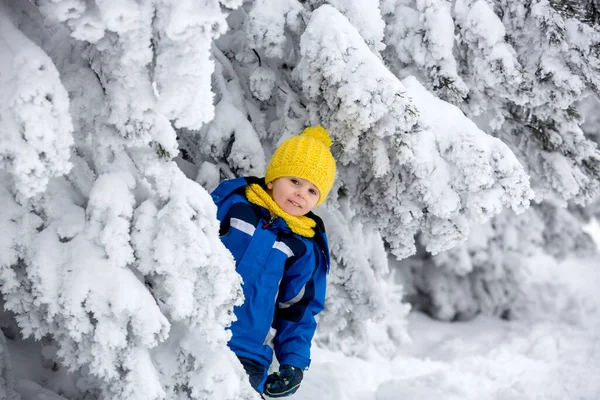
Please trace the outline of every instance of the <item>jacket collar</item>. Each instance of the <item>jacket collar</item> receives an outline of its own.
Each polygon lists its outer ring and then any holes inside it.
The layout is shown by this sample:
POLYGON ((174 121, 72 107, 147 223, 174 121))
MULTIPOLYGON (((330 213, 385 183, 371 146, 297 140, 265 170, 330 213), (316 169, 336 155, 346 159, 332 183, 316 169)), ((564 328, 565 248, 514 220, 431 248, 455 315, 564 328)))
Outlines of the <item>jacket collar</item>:
MULTIPOLYGON (((255 183, 260 185, 267 191, 265 179, 253 176, 249 176, 247 177, 241 177, 224 181, 213 191, 211 195, 216 203, 234 193, 238 193, 245 196, 245 186, 251 183, 255 183)), ((316 223, 314 239, 325 257, 327 264, 327 269, 329 272, 330 257, 327 237, 324 224, 321 218, 319 217, 311 211, 306 216, 314 220, 316 223)), ((277 227, 289 230, 289 228, 283 219, 280 218, 275 221, 277 227)))

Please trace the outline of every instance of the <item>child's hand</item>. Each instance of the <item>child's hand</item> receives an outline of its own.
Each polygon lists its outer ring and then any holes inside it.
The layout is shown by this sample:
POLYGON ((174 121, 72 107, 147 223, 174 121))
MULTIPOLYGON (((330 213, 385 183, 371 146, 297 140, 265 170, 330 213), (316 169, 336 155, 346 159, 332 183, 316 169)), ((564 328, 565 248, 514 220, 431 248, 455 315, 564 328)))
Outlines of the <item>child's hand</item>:
POLYGON ((299 368, 288 365, 281 365, 279 371, 268 376, 265 385, 265 394, 273 398, 285 397, 294 394, 297 390, 303 378, 303 371, 299 368))

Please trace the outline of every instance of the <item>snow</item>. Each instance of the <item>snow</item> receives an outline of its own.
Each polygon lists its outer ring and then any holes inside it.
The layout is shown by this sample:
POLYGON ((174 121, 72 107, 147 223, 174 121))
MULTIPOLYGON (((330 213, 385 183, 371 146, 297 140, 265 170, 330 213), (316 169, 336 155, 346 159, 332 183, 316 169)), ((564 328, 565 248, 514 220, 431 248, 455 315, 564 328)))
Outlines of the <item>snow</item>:
POLYGON ((214 71, 214 64, 210 58, 210 47, 211 39, 223 33, 227 28, 220 6, 217 1, 207 2, 199 2, 189 0, 175 2, 163 1, 164 12, 157 13, 155 25, 165 31, 156 44, 160 52, 156 61, 157 65, 155 77, 160 95, 158 109, 179 127, 199 128, 214 117, 213 96, 206 96, 205 93, 210 92, 211 84, 211 76, 214 71))
POLYGON ((285 33, 286 26, 294 31, 298 29, 299 24, 299 20, 303 11, 300 3, 292 0, 259 0, 252 8, 249 15, 248 27, 246 33, 249 42, 252 48, 263 52, 266 56, 284 58, 283 47, 287 40, 285 33))
MULTIPOLYGON (((548 275, 548 279, 559 279, 563 284, 564 294, 581 307, 585 306, 585 311, 580 320, 574 321, 549 317, 516 321, 505 321, 495 318, 481 317, 469 322, 446 323, 434 320, 423 314, 415 312, 408 317, 408 329, 412 343, 401 347, 400 353, 390 360, 376 354, 363 358, 350 357, 321 348, 315 349, 311 370, 305 374, 305 380, 300 390, 290 399, 299 400, 317 399, 324 400, 415 400, 432 399, 489 400, 571 399, 596 400, 600 397, 600 294, 596 288, 600 279, 599 256, 587 259, 572 259, 556 265, 548 275)), ((596 222, 596 240, 600 240, 600 230, 596 222)))
MULTIPOLYGON (((224 177, 262 174, 273 146, 310 124, 320 123, 331 130, 340 173, 328 202, 318 213, 326 222, 332 253, 327 309, 321 314, 312 367, 295 399, 500 399, 600 399, 600 308, 598 254, 589 255, 595 244, 581 232, 582 221, 598 214, 598 201, 585 210, 556 207, 591 200, 600 190, 600 153, 597 149, 597 102, 584 112, 588 124, 578 127, 574 102, 600 86, 597 55, 600 30, 558 13, 547 0, 534 3, 479 0, 248 0, 120 0, 41 0, 33 2, 0 1, 0 257, 0 400, 12 397, 15 390, 25 399, 101 398, 106 399, 256 399, 236 356, 226 347, 232 307, 243 300, 233 258, 219 241, 215 207, 208 193, 224 177), (430 316, 411 310, 408 297, 417 292, 433 304, 430 316), (470 322, 439 322, 475 316, 470 322), (396 280, 404 268, 410 280, 396 280), (529 204, 533 189, 540 204, 529 204), (505 210, 524 211, 517 217, 505 210)), ((599 245, 600 227, 596 220, 585 228, 599 245)))
MULTIPOLYGON (((552 312, 531 316, 523 320, 507 321, 496 318, 479 317, 469 322, 446 323, 434 320, 419 312, 412 312, 407 319, 411 343, 402 346, 398 354, 388 359, 374 352, 363 358, 351 357, 322 348, 315 348, 312 364, 298 393, 289 399, 300 400, 318 399, 323 400, 488 400, 574 399, 595 400, 600 398, 600 294, 597 288, 600 277, 600 253, 592 257, 580 259, 573 258, 560 263, 553 262, 550 257, 538 256, 532 258, 528 268, 533 269, 540 284, 549 281, 560 282, 562 290, 551 301, 552 312)), ((600 224, 595 219, 585 228, 600 248, 600 224)))
MULTIPOLYGON (((600 293, 596 286, 600 280, 599 255, 589 258, 568 260, 552 265, 548 258, 540 257, 532 259, 531 268, 547 268, 546 274, 538 274, 538 280, 560 280, 563 289, 560 295, 570 301, 562 311, 564 301, 556 300, 556 312, 531 317, 525 320, 507 321, 489 317, 479 317, 469 322, 446 323, 434 320, 419 312, 412 312, 407 319, 411 343, 402 346, 397 354, 389 359, 374 351, 361 357, 354 357, 316 346, 313 352, 313 361, 300 389, 290 400, 437 400, 494 400, 568 399, 597 400, 600 396, 600 293), (573 305, 579 308, 580 318, 568 317, 573 311, 573 305)), ((55 372, 36 366, 40 352, 34 349, 39 345, 30 340, 26 342, 8 341, 14 373, 18 380, 17 389, 24 399, 62 399, 56 393, 68 394, 73 392, 72 384, 73 376, 65 374, 62 368, 55 372)), ((600 244, 600 224, 595 220, 585 228, 600 244)), ((222 363, 220 359, 218 355, 213 362, 222 363)))
POLYGON ((73 127, 68 111, 68 95, 60 81, 58 72, 50 57, 32 42, 2 13, 0 8, 0 52, 0 88, 0 138, 0 169, 6 169, 14 181, 13 185, 16 191, 26 199, 44 191, 49 180, 55 176, 59 176, 68 172, 72 166, 69 161, 70 152, 73 141, 72 133, 73 127))

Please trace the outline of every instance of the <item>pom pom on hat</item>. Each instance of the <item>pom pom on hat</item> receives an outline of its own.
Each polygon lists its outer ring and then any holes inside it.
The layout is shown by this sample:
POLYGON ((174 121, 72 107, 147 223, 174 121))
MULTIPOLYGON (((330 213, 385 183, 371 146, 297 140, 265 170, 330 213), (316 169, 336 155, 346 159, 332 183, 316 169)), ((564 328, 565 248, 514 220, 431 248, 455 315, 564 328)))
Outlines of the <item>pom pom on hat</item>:
POLYGON ((278 178, 286 176, 293 176, 305 179, 311 182, 319 189, 320 197, 317 206, 324 202, 333 185, 336 171, 335 161, 329 148, 333 143, 327 130, 320 125, 313 127, 307 127, 301 134, 285 140, 276 150, 267 166, 265 178, 266 184, 278 178))
POLYGON ((330 147, 333 143, 331 139, 328 131, 320 125, 306 128, 302 133, 304 135, 310 136, 315 138, 322 142, 325 146, 330 147))

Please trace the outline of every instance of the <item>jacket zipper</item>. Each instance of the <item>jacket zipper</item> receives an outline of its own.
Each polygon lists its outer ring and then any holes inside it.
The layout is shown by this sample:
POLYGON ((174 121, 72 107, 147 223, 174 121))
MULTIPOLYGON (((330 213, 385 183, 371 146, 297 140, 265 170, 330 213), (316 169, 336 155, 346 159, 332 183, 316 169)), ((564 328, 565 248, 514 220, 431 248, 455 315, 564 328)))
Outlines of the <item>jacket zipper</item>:
POLYGON ((269 227, 277 218, 277 216, 273 215, 271 215, 269 221, 267 223, 263 224, 262 228, 265 229, 269 227))

